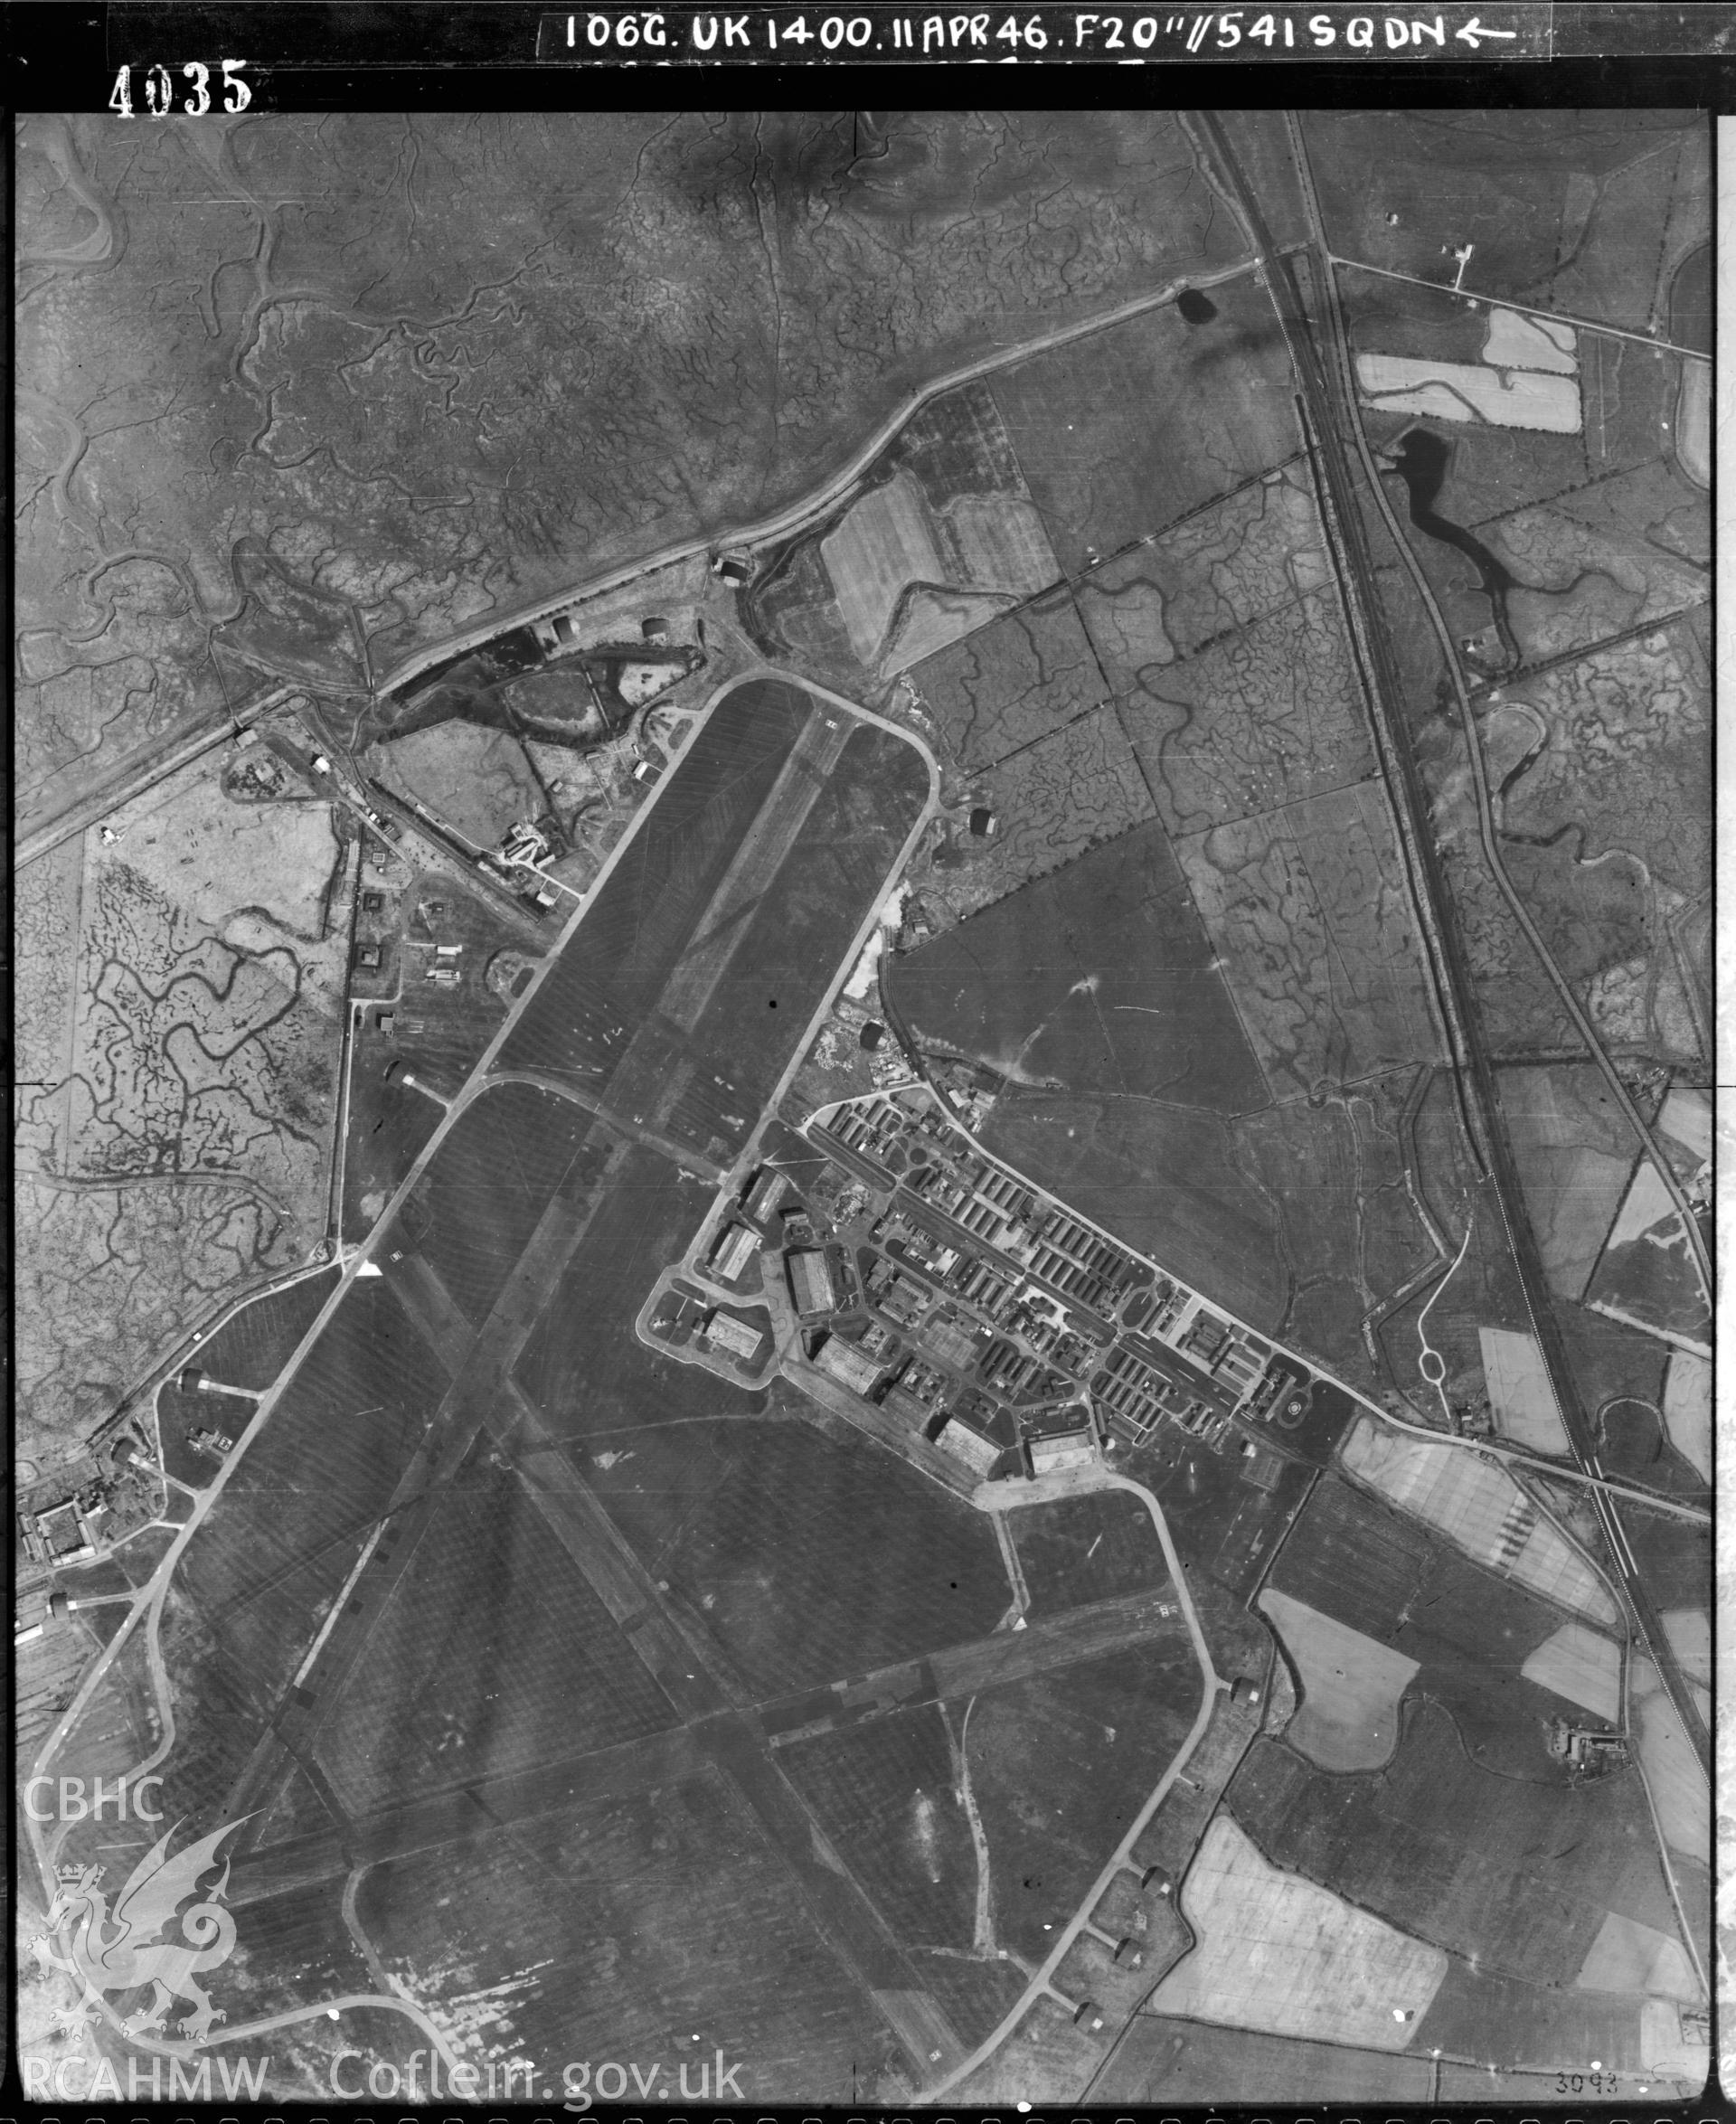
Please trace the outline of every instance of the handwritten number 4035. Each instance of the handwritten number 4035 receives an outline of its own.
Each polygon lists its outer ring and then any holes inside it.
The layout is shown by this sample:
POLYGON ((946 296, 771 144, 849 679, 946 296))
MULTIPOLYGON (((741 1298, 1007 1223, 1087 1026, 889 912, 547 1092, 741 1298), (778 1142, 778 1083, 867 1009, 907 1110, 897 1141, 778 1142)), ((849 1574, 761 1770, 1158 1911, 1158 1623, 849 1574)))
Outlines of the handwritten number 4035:
MULTIPOLYGON (((157 118, 171 115, 175 108, 175 86, 169 70, 159 63, 143 71, 142 97, 146 111, 157 118)), ((203 115, 212 109, 211 68, 195 61, 180 69, 184 79, 192 83, 192 92, 184 98, 180 108, 188 115, 203 115)), ((231 114, 246 109, 251 101, 251 91, 240 71, 249 62, 238 60, 224 60, 218 62, 225 92, 220 108, 231 114)), ((131 66, 124 64, 118 71, 108 107, 125 117, 135 116, 131 66)))

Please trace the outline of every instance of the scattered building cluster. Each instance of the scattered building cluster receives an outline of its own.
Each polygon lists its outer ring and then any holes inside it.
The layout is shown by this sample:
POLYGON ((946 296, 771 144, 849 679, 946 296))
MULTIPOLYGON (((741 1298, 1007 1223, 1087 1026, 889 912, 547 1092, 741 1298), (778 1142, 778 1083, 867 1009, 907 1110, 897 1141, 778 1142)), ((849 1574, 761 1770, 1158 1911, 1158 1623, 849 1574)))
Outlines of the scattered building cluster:
POLYGON ((161 1499, 157 1478, 137 1432, 125 1427, 115 1430, 76 1460, 37 1483, 19 1500, 18 1525, 24 1563, 52 1570, 83 1563, 156 1515, 161 1499))
MULTIPOLYGON (((775 1295, 788 1326, 778 1333, 788 1354, 987 1477, 1059 1472, 1146 1438, 1164 1421, 1222 1452, 1232 1430, 1304 1405, 1309 1380, 1288 1360, 978 1150, 924 1087, 911 1085, 822 1109, 806 1132, 826 1160, 795 1176, 776 1164, 760 1169, 716 1233, 699 1272, 720 1291, 775 1295)), ((764 1341, 730 1326, 707 1331, 713 1345, 757 1364, 764 1341)), ((1276 1460, 1244 1432, 1243 1450, 1276 1460)))
POLYGON ((1577 1726, 1564 1717, 1551 1720, 1548 1731, 1548 1746, 1551 1756, 1568 1764, 1572 1771, 1586 1779, 1597 1778, 1622 1766, 1628 1761, 1628 1744, 1621 1733, 1601 1728, 1577 1726))
POLYGON ((1060 1473, 1147 1440, 1165 1423, 1220 1455, 1239 1445, 1246 1479, 1270 1488, 1287 1462, 1260 1430, 1294 1428, 1309 1410, 1314 1382, 1305 1369, 980 1150, 926 1086, 910 1084, 820 1109, 804 1132, 823 1158, 761 1166, 686 1270, 675 1274, 647 1314, 646 1327, 663 1342, 755 1374, 777 1359, 803 1367, 989 1478, 1060 1473))

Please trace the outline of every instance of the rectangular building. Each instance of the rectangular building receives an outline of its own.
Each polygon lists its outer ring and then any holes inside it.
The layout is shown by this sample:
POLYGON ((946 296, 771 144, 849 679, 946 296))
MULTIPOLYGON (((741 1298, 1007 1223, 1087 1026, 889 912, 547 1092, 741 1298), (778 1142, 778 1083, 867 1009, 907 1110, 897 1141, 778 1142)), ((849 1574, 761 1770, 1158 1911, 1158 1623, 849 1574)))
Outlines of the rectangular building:
POLYGON ((838 1381, 853 1392, 866 1397, 879 1380, 883 1367, 858 1347, 830 1335, 821 1345, 814 1360, 818 1368, 838 1381))
POLYGON ((750 1217, 761 1221, 767 1220, 776 1206, 783 1191, 784 1176, 778 1168, 769 1166, 761 1168, 750 1185, 743 1203, 744 1213, 750 1217))
POLYGON ((726 1282, 739 1279, 752 1261, 760 1243, 760 1235, 749 1225, 736 1223, 727 1227, 713 1250, 710 1266, 720 1279, 726 1282))
POLYGON ((885 1394, 882 1405, 887 1412, 910 1423, 913 1429, 921 1429, 928 1420, 929 1413, 928 1406, 913 1393, 901 1385, 894 1385, 885 1394))
POLYGON ((954 1418, 947 1422, 935 1441, 945 1450, 985 1476, 999 1458, 1001 1449, 991 1440, 970 1430, 954 1418))
POLYGON ((834 1309, 835 1299, 830 1270, 823 1251, 810 1249, 792 1252, 788 1258, 788 1277, 793 1300, 798 1315, 804 1317, 827 1313, 834 1309))
POLYGON ((767 1339, 764 1334, 721 1309, 715 1309, 707 1316, 704 1333, 712 1345, 741 1361, 750 1363, 759 1358, 767 1339))
POLYGON ((1072 1433, 1033 1442, 1031 1448, 1031 1462, 1033 1474, 1040 1475, 1090 1463, 1093 1457, 1088 1433, 1072 1433))

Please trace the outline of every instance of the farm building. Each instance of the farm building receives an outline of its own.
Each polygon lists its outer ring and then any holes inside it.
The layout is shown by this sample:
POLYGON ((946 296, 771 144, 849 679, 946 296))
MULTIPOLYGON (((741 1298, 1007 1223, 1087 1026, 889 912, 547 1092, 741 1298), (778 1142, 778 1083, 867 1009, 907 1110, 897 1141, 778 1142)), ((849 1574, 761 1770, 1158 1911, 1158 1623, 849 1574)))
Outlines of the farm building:
POLYGON ((978 806, 973 808, 969 816, 968 827, 972 836, 979 839, 990 837, 995 833, 997 822, 995 813, 987 807, 978 806))
POLYGON ((814 1248, 792 1252, 788 1257, 788 1273, 792 1297, 798 1315, 805 1317, 830 1312, 834 1308, 835 1298, 829 1269, 823 1252, 814 1248))
POLYGON ((745 1363, 751 1363, 760 1356, 766 1340, 765 1335, 718 1308, 707 1316, 704 1332, 712 1345, 745 1363))
POLYGON ((883 1367, 863 1350, 835 1336, 828 1336, 817 1351, 815 1359, 816 1365, 855 1393, 866 1396, 878 1381, 883 1367))
POLYGON ((722 1281, 737 1280, 749 1266, 759 1248, 760 1235, 746 1224, 733 1224, 725 1230, 712 1255, 711 1265, 714 1272, 722 1281))

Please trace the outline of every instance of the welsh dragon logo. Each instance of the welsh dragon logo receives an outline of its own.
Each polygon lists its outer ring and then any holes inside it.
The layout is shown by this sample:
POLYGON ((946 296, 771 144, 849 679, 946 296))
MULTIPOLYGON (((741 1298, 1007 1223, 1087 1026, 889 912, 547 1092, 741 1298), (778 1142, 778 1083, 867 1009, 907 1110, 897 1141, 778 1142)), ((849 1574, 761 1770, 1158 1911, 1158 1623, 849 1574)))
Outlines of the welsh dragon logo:
POLYGON ((126 2034, 137 2035, 165 2028, 173 2000, 187 2001, 193 2010, 177 2026, 194 2044, 205 2041, 212 2023, 226 2018, 196 1979, 225 1962, 237 1943, 234 1918, 222 1904, 229 1876, 229 1863, 208 1896, 180 1912, 182 1902, 196 1893, 200 1878, 216 1864, 215 1846, 240 1824, 231 1821, 170 1858, 171 1828, 137 1864, 117 1897, 111 1912, 99 1885, 104 1867, 63 1867, 44 1931, 30 1942, 41 1966, 71 1974, 83 1987, 82 2004, 64 2017, 73 2022, 97 2019, 106 1995, 154 1986, 153 1999, 122 2025, 126 2034), (178 1914, 182 1938, 160 1938, 178 1914))

